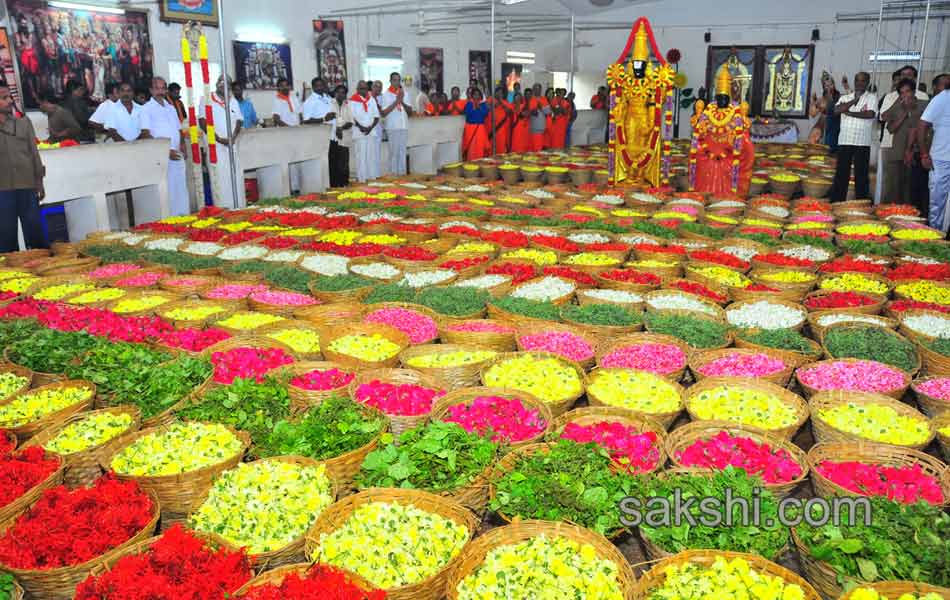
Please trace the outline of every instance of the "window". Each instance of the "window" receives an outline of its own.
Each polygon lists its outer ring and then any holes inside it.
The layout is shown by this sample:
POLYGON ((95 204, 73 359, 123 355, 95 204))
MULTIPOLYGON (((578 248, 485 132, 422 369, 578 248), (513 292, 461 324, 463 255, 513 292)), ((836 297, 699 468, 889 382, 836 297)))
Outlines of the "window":
POLYGON ((394 72, 403 73, 404 62, 401 56, 401 47, 368 46, 366 58, 364 59, 362 67, 363 79, 371 81, 381 81, 385 83, 389 81, 390 74, 394 72))

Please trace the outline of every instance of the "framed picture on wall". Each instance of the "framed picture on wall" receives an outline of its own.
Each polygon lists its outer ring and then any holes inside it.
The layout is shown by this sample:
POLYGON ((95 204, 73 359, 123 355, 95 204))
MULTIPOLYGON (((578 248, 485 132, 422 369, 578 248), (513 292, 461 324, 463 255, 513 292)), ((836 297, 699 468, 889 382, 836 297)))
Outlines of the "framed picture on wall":
POLYGON ((419 89, 423 90, 428 89, 433 89, 439 92, 444 92, 444 56, 442 48, 419 48, 419 89))
POLYGON ((516 83, 520 85, 523 71, 523 65, 515 63, 501 63, 501 81, 507 91, 512 92, 516 83))
POLYGON ((747 102, 751 107, 755 106, 754 96, 757 86, 754 86, 759 48, 755 46, 710 46, 708 51, 707 60, 706 88, 708 101, 712 101, 715 94, 715 87, 718 75, 722 69, 727 69, 731 75, 733 86, 733 99, 747 102))
POLYGON ((233 41, 236 73, 236 79, 245 89, 256 90, 268 90, 277 88, 277 82, 282 78, 288 79, 293 87, 290 46, 285 44, 233 41))
POLYGON ((474 80, 486 96, 491 95, 492 82, 491 73, 491 53, 488 51, 469 51, 469 79, 474 80))
POLYGON ((4 27, 0 27, 0 81, 4 82, 9 86, 15 109, 22 110, 23 106, 21 98, 15 64, 13 58, 13 49, 7 31, 4 27))
POLYGON ((314 41, 316 50, 318 76, 325 80, 330 90, 340 85, 348 88, 344 30, 343 20, 313 20, 314 41))
POLYGON ((765 47, 763 59, 764 75, 761 79, 763 101, 761 109, 762 114, 775 115, 788 118, 807 118, 807 114, 811 92, 811 78, 814 56, 814 46, 802 46, 765 47))
POLYGON ((166 22, 184 23, 190 21, 195 21, 209 26, 218 27, 218 19, 217 2, 213 0, 159 0, 160 20, 166 22))

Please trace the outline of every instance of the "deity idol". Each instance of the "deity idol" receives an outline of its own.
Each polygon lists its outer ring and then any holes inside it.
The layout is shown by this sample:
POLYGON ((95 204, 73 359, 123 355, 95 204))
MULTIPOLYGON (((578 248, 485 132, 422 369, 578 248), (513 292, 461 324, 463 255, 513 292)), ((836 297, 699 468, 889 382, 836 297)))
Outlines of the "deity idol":
POLYGON ((736 195, 743 197, 748 194, 754 157, 754 147, 751 141, 747 103, 732 103, 732 79, 727 69, 721 69, 717 77, 714 103, 707 106, 701 101, 696 101, 696 112, 691 120, 693 132, 689 158, 689 180, 690 190, 725 195, 736 195))
POLYGON ((607 69, 607 81, 611 90, 609 171, 611 184, 639 184, 654 187, 668 184, 670 142, 672 119, 672 97, 674 70, 657 50, 649 22, 642 16, 634 25, 632 35, 633 47, 629 61, 625 67, 626 53, 630 48, 630 40, 618 61, 607 69), (651 45, 656 61, 656 66, 650 59, 651 45))

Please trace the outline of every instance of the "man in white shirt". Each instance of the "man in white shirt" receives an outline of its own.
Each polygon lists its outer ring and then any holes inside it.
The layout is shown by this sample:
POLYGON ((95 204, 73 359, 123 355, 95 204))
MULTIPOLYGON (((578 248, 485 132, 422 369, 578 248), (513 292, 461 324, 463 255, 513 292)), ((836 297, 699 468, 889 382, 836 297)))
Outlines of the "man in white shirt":
POLYGON ((292 90, 289 82, 286 78, 282 78, 277 82, 278 90, 273 102, 272 114, 275 126, 282 127, 290 127, 299 126, 301 122, 300 114, 301 112, 301 103, 292 90))
POLYGON ((835 177, 829 195, 831 202, 839 202, 846 199, 850 179, 852 162, 854 165, 855 189, 855 199, 870 199, 869 181, 868 172, 869 168, 871 140, 877 112, 877 99, 874 94, 867 92, 870 76, 865 72, 858 72, 854 78, 854 92, 840 97, 835 107, 835 113, 841 116, 841 122, 838 140, 839 145, 835 177))
MULTIPOLYGON (((893 135, 888 128, 885 115, 898 101, 900 94, 898 89, 894 89, 883 97, 879 112, 879 120, 882 126, 881 151, 878 162, 879 168, 878 186, 882 192, 879 201, 889 203, 907 203, 911 199, 900 197, 898 191, 903 187, 897 183, 905 169, 910 171, 903 163, 904 159, 903 150, 899 152, 893 152, 893 135)), ((918 73, 916 68, 910 65, 906 65, 899 70, 899 82, 906 80, 914 82, 916 100, 925 103, 929 101, 929 96, 924 92, 916 89, 916 84, 918 73)))
POLYGON ((353 126, 353 119, 349 104, 347 100, 345 86, 339 85, 334 91, 334 97, 331 103, 331 111, 336 117, 328 123, 331 125, 331 138, 329 152, 330 187, 347 187, 349 183, 349 147, 352 143, 352 135, 350 131, 353 126))
POLYGON ((950 89, 946 89, 933 97, 924 111, 915 134, 916 141, 919 145, 921 162, 924 167, 930 169, 930 192, 928 222, 930 226, 944 231, 948 229, 947 206, 950 195, 950 89), (933 127, 933 140, 929 141, 928 130, 933 127))
POLYGON ((407 171, 407 160, 408 120, 414 111, 406 95, 406 90, 401 84, 401 76, 395 72, 390 75, 390 87, 379 97, 382 121, 389 140, 389 172, 396 175, 405 175, 407 171))
POLYGON ((373 148, 378 142, 375 131, 379 128, 380 114, 375 100, 369 93, 369 87, 365 81, 359 81, 357 88, 357 93, 351 97, 348 104, 353 118, 353 144, 354 152, 357 163, 357 180, 362 183, 375 177, 375 171, 378 167, 378 154, 374 153, 373 148), (371 163, 375 158, 376 166, 371 163))
MULTIPOLYGON (((319 77, 315 77, 311 82, 312 93, 303 104, 302 121, 304 125, 315 125, 331 123, 336 116, 332 109, 333 98, 327 93, 327 86, 325 81, 319 77)), ((332 144, 334 138, 333 131, 331 127, 327 135, 332 144)), ((329 155, 330 151, 328 146, 327 164, 329 173, 330 167, 330 159, 329 155)))
POLYGON ((182 134, 182 124, 178 117, 178 113, 173 104, 166 99, 167 82, 161 77, 153 77, 151 87, 151 99, 142 107, 141 120, 141 138, 163 138, 169 140, 168 188, 170 215, 177 216, 190 214, 190 203, 186 180, 186 162, 184 158, 184 138, 182 134))
MULTIPOLYGON (((229 95, 227 105, 225 101, 225 79, 222 75, 217 82, 216 89, 210 96, 212 111, 216 152, 216 185, 212 184, 213 200, 215 205, 224 208, 243 208, 245 204, 243 173, 238 159, 237 142, 243 126, 243 114, 237 100, 233 95, 229 95), (237 187, 233 183, 231 169, 232 163, 237 176, 237 187), (228 129, 228 111, 230 115, 231 133, 228 129)), ((206 113, 206 98, 202 98, 198 111, 200 128, 206 133, 206 144, 208 143, 206 113)))
POLYGON ((113 108, 118 107, 120 84, 114 83, 110 83, 105 86, 106 97, 98 106, 89 119, 90 127, 97 132, 104 132, 109 115, 113 108))
POLYGON ((134 91, 130 83, 122 83, 119 87, 119 101, 109 111, 104 125, 106 132, 107 139, 117 142, 135 141, 141 136, 142 127, 141 123, 144 107, 137 104, 133 101, 134 91))
MULTIPOLYGON (((373 129, 374 143, 372 148, 373 158, 370 165, 372 169, 370 177, 372 179, 379 178, 383 173, 381 158, 381 149, 383 138, 384 129, 382 121, 381 123, 373 129)), ((381 107, 382 82, 377 80, 371 83, 371 94, 377 110, 380 114, 380 122, 382 120, 381 107)))

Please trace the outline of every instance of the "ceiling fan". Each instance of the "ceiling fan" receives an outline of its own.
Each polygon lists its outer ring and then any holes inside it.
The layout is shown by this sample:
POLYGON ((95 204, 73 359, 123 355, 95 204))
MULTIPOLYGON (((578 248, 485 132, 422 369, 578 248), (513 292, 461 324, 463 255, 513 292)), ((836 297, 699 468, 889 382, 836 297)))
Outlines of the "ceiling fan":
POLYGON ((430 23, 426 23, 426 14, 424 10, 419 10, 417 14, 418 16, 418 22, 411 25, 417 35, 421 36, 431 33, 452 33, 457 32, 457 27, 453 26, 438 25, 434 26, 430 23))
POLYGON ((510 27, 511 23, 507 19, 505 22, 504 32, 501 37, 501 40, 505 42, 527 42, 534 41, 534 36, 517 35, 517 33, 511 31, 510 27))

